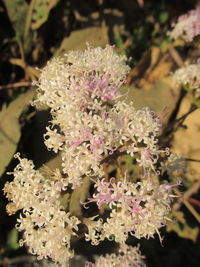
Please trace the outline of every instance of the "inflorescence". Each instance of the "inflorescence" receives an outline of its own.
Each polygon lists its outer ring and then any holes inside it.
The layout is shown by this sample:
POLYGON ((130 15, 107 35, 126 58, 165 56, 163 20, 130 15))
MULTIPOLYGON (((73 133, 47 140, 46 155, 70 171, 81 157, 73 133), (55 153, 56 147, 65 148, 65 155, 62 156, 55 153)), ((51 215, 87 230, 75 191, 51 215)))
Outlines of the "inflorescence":
POLYGON ((158 175, 157 166, 160 155, 168 152, 158 149, 158 136, 161 126, 159 117, 147 108, 136 110, 133 103, 127 104, 123 99, 120 90, 130 69, 128 65, 126 56, 121 56, 115 53, 112 46, 108 46, 104 49, 100 48, 93 48, 89 47, 84 51, 71 51, 62 58, 53 58, 42 71, 38 83, 38 96, 34 102, 35 106, 46 105, 50 108, 52 120, 44 137, 47 148, 61 154, 62 160, 62 171, 57 170, 46 172, 34 169, 33 162, 16 155, 20 162, 14 170, 14 181, 5 184, 4 192, 10 201, 6 209, 10 215, 22 210, 17 224, 17 229, 23 232, 23 239, 19 242, 28 246, 31 253, 38 255, 39 259, 49 258, 65 267, 73 254, 70 243, 72 237, 77 235, 80 223, 84 223, 88 230, 85 234, 85 239, 95 245, 106 238, 110 240, 114 239, 122 247, 118 256, 111 255, 98 259, 95 266, 121 266, 119 262, 126 262, 126 266, 143 266, 140 253, 137 248, 129 248, 125 243, 129 234, 139 238, 148 238, 153 237, 155 233, 159 233, 159 229, 166 224, 170 210, 170 204, 173 197, 171 190, 171 185, 156 183, 152 177, 158 175), (72 214, 61 205, 60 196, 69 189, 73 190, 82 185, 83 177, 88 177, 94 185, 94 194, 82 205, 88 208, 91 202, 95 203, 99 209, 107 205, 110 213, 104 221, 99 214, 89 218, 78 218, 72 214), (143 173, 137 182, 130 181, 125 175, 117 179, 113 178, 106 180, 106 175, 102 164, 107 161, 118 152, 128 154, 135 158, 143 173))
POLYGON ((198 8, 188 12, 187 14, 182 15, 178 18, 177 22, 172 24, 173 28, 173 29, 170 33, 169 31, 169 36, 174 39, 176 39, 181 38, 187 42, 189 42, 193 41, 194 38, 200 34, 200 8, 198 8))

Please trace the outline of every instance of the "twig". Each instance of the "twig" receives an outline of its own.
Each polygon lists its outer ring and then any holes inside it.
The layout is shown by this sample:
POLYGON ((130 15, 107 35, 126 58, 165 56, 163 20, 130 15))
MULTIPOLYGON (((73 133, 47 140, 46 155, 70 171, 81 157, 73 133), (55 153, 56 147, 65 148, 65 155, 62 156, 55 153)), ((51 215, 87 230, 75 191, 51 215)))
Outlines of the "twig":
POLYGON ((189 200, 182 200, 184 204, 191 213, 196 219, 200 224, 200 215, 199 214, 188 201, 189 200))
MULTIPOLYGON (((165 128, 163 132, 160 136, 159 139, 162 140, 164 136, 170 136, 168 135, 172 133, 173 132, 177 132, 175 131, 179 128, 177 127, 181 127, 181 126, 189 114, 190 114, 196 110, 198 108, 194 105, 191 105, 189 110, 184 114, 180 117, 170 122, 169 123, 165 128)), ((178 112, 179 111, 175 112, 178 113, 178 112)), ((179 105, 180 107, 180 102, 179 105)))
MULTIPOLYGON (((121 152, 120 153, 117 149, 113 154, 106 156, 105 158, 101 160, 101 164, 102 164, 110 160, 116 160, 118 157, 119 156, 127 154, 125 151, 121 152)), ((118 149, 122 147, 121 145, 118 149)))
POLYGON ((187 190, 184 194, 184 198, 186 198, 186 199, 193 195, 193 194, 197 193, 200 187, 200 181, 196 182, 195 184, 193 184, 191 188, 187 190))
POLYGON ((199 159, 185 158, 183 158, 183 160, 188 161, 194 162, 198 162, 199 164, 200 160, 199 159))
POLYGON ((200 201, 196 199, 192 198, 188 198, 188 202, 190 202, 192 204, 196 205, 196 206, 200 207, 200 201))
POLYGON ((23 60, 23 66, 24 64, 23 68, 25 69, 26 64, 25 57, 24 46, 21 41, 20 39, 18 42, 21 56, 22 62, 23 60))
POLYGON ((25 22, 23 37, 23 41, 25 41, 28 35, 29 30, 30 28, 32 15, 33 9, 35 5, 36 0, 32 0, 30 4, 29 3, 29 8, 27 14, 25 22))
POLYGON ((197 109, 197 107, 193 105, 192 105, 189 110, 188 112, 187 112, 179 118, 175 120, 175 123, 179 122, 180 121, 181 121, 181 125, 182 124, 189 114, 190 114, 197 109))
POLYGON ((122 46, 123 47, 119 47, 115 49, 117 53, 119 53, 123 52, 132 45, 132 41, 129 39, 127 39, 122 46))
POLYGON ((179 196, 182 202, 187 208, 196 219, 200 224, 200 215, 198 213, 189 202, 187 198, 186 200, 181 193, 177 188, 174 188, 174 192, 175 192, 177 196, 179 196))
POLYGON ((178 52, 171 43, 168 43, 168 47, 170 54, 176 63, 179 67, 183 67, 184 65, 184 63, 181 57, 178 52))
POLYGON ((28 87, 32 85, 32 82, 26 81, 21 81, 23 82, 18 82, 5 85, 0 86, 0 90, 10 88, 26 87, 28 87))
POLYGON ((118 177, 116 178, 120 178, 120 179, 124 176, 120 165, 120 161, 119 158, 117 158, 116 163, 117 168, 117 172, 118 176, 117 174, 118 177))

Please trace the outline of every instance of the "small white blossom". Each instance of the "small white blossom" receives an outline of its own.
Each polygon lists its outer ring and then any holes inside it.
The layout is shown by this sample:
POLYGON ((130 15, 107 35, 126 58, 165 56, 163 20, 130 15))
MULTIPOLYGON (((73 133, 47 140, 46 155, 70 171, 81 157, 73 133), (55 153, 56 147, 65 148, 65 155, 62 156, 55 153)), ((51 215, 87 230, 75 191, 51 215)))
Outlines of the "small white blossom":
POLYGON ((172 25, 174 29, 170 32, 169 33, 170 37, 174 39, 181 38, 188 42, 192 41, 194 38, 194 37, 199 35, 200 33, 200 8, 195 9, 197 10, 192 10, 187 13, 179 17, 177 23, 175 23, 172 25))
POLYGON ((103 49, 99 47, 93 48, 89 47, 84 51, 70 51, 62 58, 53 58, 42 71, 38 85, 39 89, 38 99, 34 102, 37 104, 46 104, 54 110, 59 110, 63 104, 64 106, 73 102, 83 108, 88 106, 89 104, 94 105, 91 100, 98 98, 104 102, 115 99, 119 94, 119 88, 123 83, 130 69, 126 62, 127 60, 126 56, 120 56, 114 52, 114 50, 110 45, 103 49))
POLYGON ((173 78, 176 85, 177 86, 187 86, 191 89, 200 90, 200 64, 192 64, 185 67, 183 67, 179 69, 174 73, 173 78))
POLYGON ((160 168, 162 175, 165 172, 167 172, 168 175, 171 176, 174 174, 183 175, 186 169, 186 165, 185 160, 178 155, 172 154, 170 154, 166 161, 161 162, 161 166, 160 168))
POLYGON ((143 260, 144 258, 144 256, 142 256, 138 246, 137 247, 133 247, 126 245, 122 245, 124 246, 121 246, 117 254, 111 253, 113 254, 108 254, 101 256, 96 260, 95 264, 88 262, 85 265, 85 267, 117 267, 121 266, 126 267, 144 267, 146 266, 143 260))
POLYGON ((160 185, 156 184, 149 180, 145 180, 135 183, 127 182, 126 179, 120 181, 116 183, 112 180, 106 183, 105 180, 99 180, 94 184, 97 191, 85 204, 86 205, 91 202, 96 202, 99 209, 107 203, 111 209, 110 215, 105 222, 96 220, 92 222, 86 222, 88 229, 87 240, 91 240, 93 244, 98 244, 102 239, 115 237, 115 241, 124 244, 127 238, 129 233, 137 238, 141 238, 143 237, 148 238, 153 237, 155 233, 158 233, 159 229, 166 224, 166 218, 170 211, 170 204, 173 196, 170 193, 171 187, 177 185, 166 185, 168 184, 160 185))
POLYGON ((77 218, 65 212, 60 204, 59 197, 63 186, 62 184, 62 180, 58 180, 53 177, 44 177, 39 171, 35 170, 32 162, 26 159, 22 159, 17 155, 16 155, 20 162, 16 167, 13 173, 14 175, 14 180, 9 183, 7 182, 4 187, 4 193, 11 202, 7 206, 8 214, 12 214, 19 210, 23 210, 20 215, 17 226, 16 226, 19 231, 23 231, 23 238, 20 242, 20 245, 26 244, 29 248, 30 253, 38 255, 38 260, 49 257, 54 261, 64 266, 68 264, 69 259, 73 257, 73 252, 70 248, 70 242, 71 236, 75 234, 74 230, 78 230, 77 226, 80 222, 77 218))

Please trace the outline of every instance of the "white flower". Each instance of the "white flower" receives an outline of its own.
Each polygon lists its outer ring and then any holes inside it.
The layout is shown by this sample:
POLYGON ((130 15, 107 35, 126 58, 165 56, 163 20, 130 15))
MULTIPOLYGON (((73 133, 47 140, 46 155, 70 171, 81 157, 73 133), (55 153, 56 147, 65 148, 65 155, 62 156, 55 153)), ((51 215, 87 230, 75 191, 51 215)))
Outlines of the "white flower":
POLYGON ((14 175, 14 180, 9 183, 7 182, 4 188, 4 193, 11 202, 8 206, 7 210, 11 214, 15 213, 18 210, 22 210, 16 227, 19 231, 23 231, 23 239, 19 241, 21 245, 26 244, 29 248, 30 253, 38 255, 38 260, 49 257, 54 261, 64 266, 68 263, 69 259, 73 257, 73 252, 70 248, 70 244, 71 236, 75 234, 74 230, 78 230, 77 226, 80 222, 77 218, 65 212, 60 204, 59 198, 63 185, 62 180, 57 180, 57 175, 53 176, 45 177, 38 171, 34 170, 34 164, 26 159, 21 159, 19 155, 16 155, 20 162, 15 169, 13 173, 14 175))
POLYGON ((170 193, 172 187, 178 185, 166 185, 168 184, 160 185, 149 180, 145 180, 135 183, 128 182, 124 179, 116 183, 112 180, 108 182, 104 180, 97 180, 95 187, 97 191, 90 200, 84 204, 86 205, 92 202, 96 202, 99 209, 105 204, 109 205, 111 210, 110 214, 104 223, 101 219, 93 221, 93 224, 87 221, 86 224, 88 228, 87 240, 91 240, 93 244, 97 244, 102 240, 106 238, 110 239, 113 235, 115 237, 115 241, 124 244, 127 238, 129 233, 137 238, 141 238, 143 237, 148 238, 153 237, 155 233, 159 233, 159 228, 163 227, 166 223, 166 218, 170 211, 170 204, 173 196, 170 193))
POLYGON ((169 31, 169 36, 175 39, 180 38, 180 37, 189 42, 193 40, 196 35, 197 37, 200 33, 200 8, 195 9, 197 10, 192 10, 185 14, 179 17, 177 23, 175 23, 172 25, 174 29, 170 32, 169 31))
POLYGON ((173 78, 176 85, 177 86, 187 86, 191 89, 200 90, 200 64, 192 64, 185 67, 183 67, 179 69, 174 73, 173 78))
POLYGON ((100 256, 96 261, 95 264, 88 262, 85 265, 85 267, 117 267, 121 266, 126 267, 144 267, 146 266, 143 260, 144 258, 144 256, 142 256, 138 245, 137 247, 133 247, 126 245, 122 245, 124 246, 121 246, 117 254, 111 253, 113 254, 108 254, 100 256))

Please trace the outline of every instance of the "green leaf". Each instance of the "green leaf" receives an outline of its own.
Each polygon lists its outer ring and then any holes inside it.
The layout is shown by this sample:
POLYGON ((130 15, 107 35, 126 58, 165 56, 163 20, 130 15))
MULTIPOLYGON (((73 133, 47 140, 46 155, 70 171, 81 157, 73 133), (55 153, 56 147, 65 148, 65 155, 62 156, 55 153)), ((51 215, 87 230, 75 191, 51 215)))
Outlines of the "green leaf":
POLYGON ((34 4, 32 12, 31 25, 31 29, 34 30, 38 29, 41 25, 47 21, 49 14, 52 8, 54 8, 58 2, 58 0, 31 0, 34 1, 34 4))
POLYGON ((167 19, 168 21, 169 16, 168 12, 162 12, 159 17, 159 22, 162 24, 166 23, 167 19))
POLYGON ((21 40, 23 35, 24 30, 25 20, 28 9, 28 5, 25 0, 4 0, 4 3, 6 7, 8 14, 10 20, 12 24, 15 31, 17 40, 21 40))
POLYGON ((9 232, 7 240, 7 249, 11 250, 15 250, 19 248, 20 246, 18 242, 18 231, 14 228, 9 232))
POLYGON ((19 141, 21 136, 21 126, 20 128, 19 118, 24 109, 28 106, 30 101, 33 97, 34 96, 35 90, 30 90, 25 93, 21 95, 11 103, 8 107, 4 107, 0 112, 0 152, 1 156, 0 165, 0 176, 4 173, 6 168, 13 156, 16 150, 19 141))
POLYGON ((168 42, 166 41, 162 41, 160 45, 162 52, 166 52, 168 48, 168 42))
MULTIPOLYGON (((120 29, 118 25, 114 25, 113 30, 115 43, 118 48, 124 47, 123 46, 124 44, 123 39, 121 34, 120 29)), ((125 55, 126 54, 124 50, 123 52, 119 53, 122 55, 125 55)))
POLYGON ((62 207, 64 207, 65 210, 67 210, 69 205, 70 195, 69 193, 67 193, 63 194, 60 198, 60 203, 62 207))

